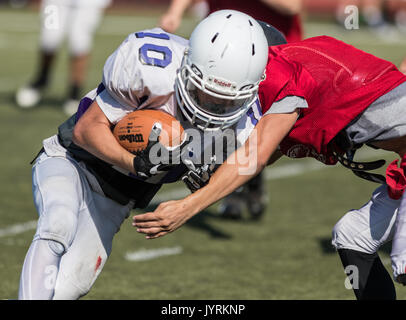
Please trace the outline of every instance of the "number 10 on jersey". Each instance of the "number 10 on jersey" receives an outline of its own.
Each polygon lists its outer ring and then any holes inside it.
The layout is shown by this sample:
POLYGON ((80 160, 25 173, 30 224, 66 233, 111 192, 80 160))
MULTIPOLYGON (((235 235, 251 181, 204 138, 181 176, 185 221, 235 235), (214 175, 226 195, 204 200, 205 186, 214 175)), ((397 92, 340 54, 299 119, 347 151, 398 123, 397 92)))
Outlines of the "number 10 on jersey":
MULTIPOLYGON (((150 43, 145 43, 140 47, 139 52, 139 59, 142 64, 164 68, 169 65, 172 61, 172 51, 168 47, 154 44, 150 43), (161 58, 151 56, 151 52, 162 54, 161 58)), ((157 39, 170 40, 169 34, 163 33, 157 33, 141 32, 135 33, 137 38, 153 38, 157 39)))

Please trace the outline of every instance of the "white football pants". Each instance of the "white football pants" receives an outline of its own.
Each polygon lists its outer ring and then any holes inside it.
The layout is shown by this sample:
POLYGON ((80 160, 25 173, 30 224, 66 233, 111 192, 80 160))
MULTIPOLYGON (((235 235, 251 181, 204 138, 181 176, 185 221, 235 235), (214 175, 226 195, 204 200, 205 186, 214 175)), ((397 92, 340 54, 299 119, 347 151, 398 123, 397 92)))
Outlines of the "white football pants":
MULTIPOLYGON (((94 33, 100 22, 104 12, 104 8, 99 6, 92 6, 80 5, 72 6, 71 1, 57 0, 43 0, 41 6, 41 25, 40 46, 43 51, 49 53, 53 53, 58 50, 66 35, 68 39, 68 46, 70 54, 74 56, 87 55, 90 51, 92 46, 94 33)), ((80 0, 85 3, 88 0, 80 0)))
POLYGON ((394 200, 389 197, 386 185, 382 185, 374 191, 370 200, 358 210, 351 210, 338 221, 333 230, 332 237, 332 244, 337 249, 350 249, 370 254, 374 253, 385 243, 392 240, 395 236, 391 254, 392 262, 393 275, 395 279, 400 274, 405 273, 406 253, 406 241, 401 241, 406 238, 406 218, 402 212, 402 216, 398 215, 403 210, 399 211, 399 207, 403 198, 398 200, 394 200))
POLYGON ((20 281, 19 299, 77 299, 88 292, 102 269, 111 251, 113 238, 123 222, 129 216, 132 205, 123 206, 93 191, 90 187, 80 167, 73 159, 62 157, 49 157, 43 152, 33 167, 33 191, 34 201, 39 217, 36 233, 33 241, 25 259, 20 281))

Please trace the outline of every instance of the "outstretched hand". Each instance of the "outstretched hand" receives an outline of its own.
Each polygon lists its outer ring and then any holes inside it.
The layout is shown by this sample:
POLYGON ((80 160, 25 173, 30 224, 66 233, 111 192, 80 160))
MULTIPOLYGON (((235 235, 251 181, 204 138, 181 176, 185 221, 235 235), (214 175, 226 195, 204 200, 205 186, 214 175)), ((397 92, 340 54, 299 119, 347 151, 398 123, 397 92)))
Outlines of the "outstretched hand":
POLYGON ((170 201, 161 203, 153 212, 148 212, 144 214, 140 214, 133 217, 133 221, 132 225, 137 228, 137 232, 145 234, 147 239, 153 239, 161 237, 176 230, 189 220, 192 216, 198 212, 188 206, 186 201, 184 199, 180 200, 170 201))

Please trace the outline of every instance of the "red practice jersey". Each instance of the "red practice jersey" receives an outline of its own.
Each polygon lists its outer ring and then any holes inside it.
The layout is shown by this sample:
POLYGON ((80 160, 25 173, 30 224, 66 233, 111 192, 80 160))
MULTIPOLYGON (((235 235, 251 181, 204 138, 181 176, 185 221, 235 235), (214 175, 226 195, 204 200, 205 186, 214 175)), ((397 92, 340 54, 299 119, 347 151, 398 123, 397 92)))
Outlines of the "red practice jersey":
POLYGON ((229 9, 240 11, 245 13, 256 19, 272 25, 285 35, 287 42, 300 41, 302 38, 302 28, 300 16, 298 15, 291 16, 282 14, 271 8, 259 0, 208 0, 210 13, 220 10, 229 9))
POLYGON ((260 83, 259 94, 263 114, 276 102, 287 96, 299 96, 306 99, 309 108, 300 109, 300 115, 293 128, 280 144, 281 150, 285 155, 295 158, 311 156, 327 164, 335 164, 337 161, 333 155, 331 142, 334 137, 373 102, 386 93, 406 81, 406 77, 392 63, 369 54, 343 42, 327 36, 321 36, 304 40, 296 43, 269 47, 269 58, 266 70, 266 79, 260 83))

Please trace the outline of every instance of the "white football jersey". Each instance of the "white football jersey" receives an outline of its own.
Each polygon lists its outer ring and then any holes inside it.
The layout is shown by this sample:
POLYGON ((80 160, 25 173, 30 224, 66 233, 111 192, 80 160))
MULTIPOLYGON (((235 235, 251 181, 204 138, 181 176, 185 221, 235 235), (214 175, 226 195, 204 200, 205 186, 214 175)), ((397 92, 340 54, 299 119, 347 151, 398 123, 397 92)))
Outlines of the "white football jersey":
POLYGON ((103 83, 106 89, 97 98, 98 104, 111 122, 116 123, 128 113, 140 109, 155 109, 164 111, 176 117, 177 109, 173 96, 176 73, 181 64, 184 52, 188 44, 186 39, 165 32, 159 27, 130 34, 106 61, 103 71, 103 83))

